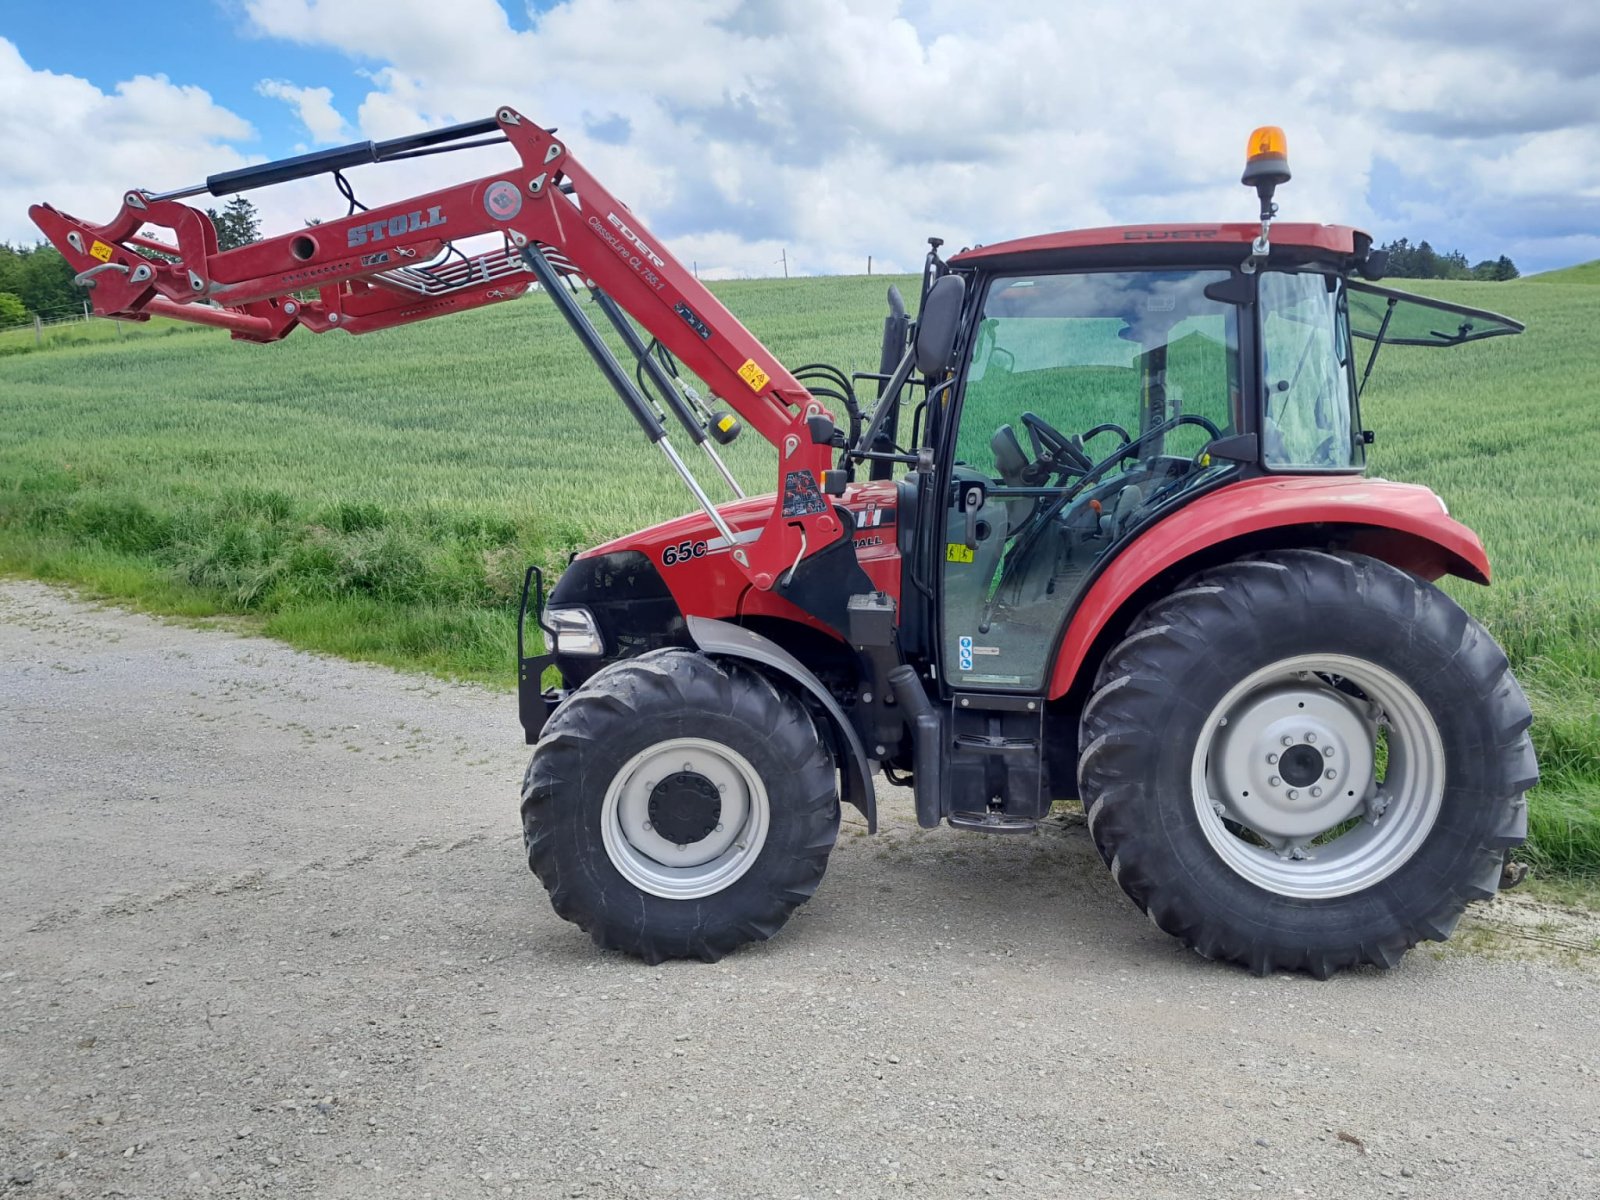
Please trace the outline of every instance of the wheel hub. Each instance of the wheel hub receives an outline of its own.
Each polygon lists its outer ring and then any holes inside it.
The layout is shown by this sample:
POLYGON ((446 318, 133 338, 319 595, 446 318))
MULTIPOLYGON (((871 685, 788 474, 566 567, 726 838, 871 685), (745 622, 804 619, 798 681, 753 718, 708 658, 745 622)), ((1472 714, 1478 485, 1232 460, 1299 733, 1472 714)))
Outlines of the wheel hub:
POLYGON ((680 771, 668 776, 656 784, 649 797, 647 808, 651 827, 669 842, 683 846, 701 841, 716 829, 722 814, 722 801, 716 784, 700 773, 680 771))
POLYGON ((1373 736, 1358 702, 1311 677, 1305 682, 1289 683, 1256 691, 1230 712, 1218 732, 1214 754, 1219 800, 1245 825, 1270 840, 1293 841, 1321 834, 1356 813, 1366 803, 1374 778, 1373 736))
POLYGON ((1283 780, 1294 788, 1306 788, 1316 783, 1323 773, 1323 758, 1311 744, 1295 744, 1281 755, 1279 766, 1283 780))

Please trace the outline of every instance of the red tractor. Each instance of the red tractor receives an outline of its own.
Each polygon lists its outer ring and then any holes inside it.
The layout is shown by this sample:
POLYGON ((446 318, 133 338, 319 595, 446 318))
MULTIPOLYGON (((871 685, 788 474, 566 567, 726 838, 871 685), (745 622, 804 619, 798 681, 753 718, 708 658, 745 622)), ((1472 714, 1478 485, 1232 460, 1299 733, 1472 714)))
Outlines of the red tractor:
POLYGON ((1365 233, 1337 225, 1273 224, 1275 189, 1290 178, 1280 130, 1254 133, 1243 181, 1259 193, 1258 223, 1121 227, 1052 234, 927 257, 915 322, 892 287, 879 372, 854 376, 823 364, 787 371, 554 136, 507 107, 494 119, 247 168, 172 193, 128 192, 118 218, 100 227, 38 205, 32 216, 80 272, 100 314, 138 320, 155 313, 226 326, 241 340, 271 342, 297 327, 358 333, 520 296, 538 282, 698 503, 698 511, 576 555, 549 593, 530 568, 522 605, 543 630, 547 653, 520 655, 520 716, 533 751, 521 804, 529 859, 558 912, 607 946, 647 959, 716 957, 773 934, 820 883, 845 803, 877 828, 876 772, 914 789, 916 821, 1002 835, 1033 831, 1058 799, 1079 798, 1094 842, 1121 887, 1156 925, 1207 957, 1322 976, 1361 962, 1390 967, 1418 940, 1447 938, 1467 902, 1492 897, 1526 832, 1525 792, 1537 782, 1527 703, 1492 637, 1432 581, 1451 574, 1486 585, 1490 569, 1480 542, 1429 489, 1368 478, 1359 393, 1383 344, 1449 346, 1521 330, 1507 318, 1376 286, 1384 260, 1365 233), (352 204, 346 217, 227 252, 188 195, 232 193, 330 171, 352 204), (342 172, 362 164, 505 142, 517 161, 500 172, 408 201, 363 211, 342 172), (749 425, 778 450, 776 490, 746 498, 717 451, 749 425), (715 504, 666 434, 678 423, 740 499, 715 504), (457 243, 487 233, 497 244, 470 256, 457 243))

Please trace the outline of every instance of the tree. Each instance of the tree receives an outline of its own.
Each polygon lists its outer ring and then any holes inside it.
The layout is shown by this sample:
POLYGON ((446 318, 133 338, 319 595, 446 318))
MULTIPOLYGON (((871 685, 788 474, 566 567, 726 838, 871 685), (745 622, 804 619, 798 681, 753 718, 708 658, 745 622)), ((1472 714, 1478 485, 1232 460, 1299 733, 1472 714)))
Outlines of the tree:
POLYGON ((1473 278, 1478 279, 1496 281, 1506 281, 1518 278, 1520 273, 1513 261, 1503 254, 1496 260, 1485 260, 1473 267, 1473 278))
POLYGON ((1412 258, 1413 277, 1426 279, 1438 277, 1438 261, 1436 253, 1427 240, 1423 240, 1414 248, 1412 258))
POLYGON ((8 292, 0 292, 0 327, 22 324, 28 320, 28 314, 26 307, 18 296, 8 292))
POLYGON ((225 250, 233 249, 261 240, 259 215, 251 202, 243 196, 235 196, 224 207, 221 213, 214 209, 206 209, 216 229, 220 249, 225 250))
POLYGON ((74 283, 74 271, 59 252, 47 244, 26 248, 0 244, 0 291, 17 297, 29 313, 46 317, 65 316, 80 310, 85 292, 74 283))
POLYGON ((1414 278, 1504 280, 1517 278, 1519 273, 1513 262, 1503 254, 1498 260, 1484 260, 1470 267, 1464 254, 1457 250, 1441 253, 1436 252, 1426 240, 1413 245, 1405 238, 1399 238, 1379 248, 1389 256, 1386 272, 1389 277, 1414 278))

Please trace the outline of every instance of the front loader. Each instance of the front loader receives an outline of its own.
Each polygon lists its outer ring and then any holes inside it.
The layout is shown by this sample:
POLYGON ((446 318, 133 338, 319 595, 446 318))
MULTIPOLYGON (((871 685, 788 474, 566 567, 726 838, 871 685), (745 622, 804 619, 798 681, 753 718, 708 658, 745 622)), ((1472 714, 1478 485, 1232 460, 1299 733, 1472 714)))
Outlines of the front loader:
POLYGON ((1207 957, 1322 976, 1362 962, 1388 967, 1419 940, 1447 938, 1468 901, 1492 897, 1526 831, 1526 791, 1537 782, 1527 703, 1494 639, 1434 583, 1446 574, 1488 584, 1483 546, 1427 488, 1368 478, 1360 393, 1383 344, 1447 347, 1522 330, 1512 319, 1379 286, 1384 256, 1359 229, 1273 222, 1289 166, 1280 130, 1253 133, 1243 180, 1261 201, 1256 222, 1117 227, 1048 234, 942 255, 930 238, 915 319, 892 287, 878 372, 783 366, 551 132, 504 107, 493 119, 246 168, 171 192, 128 191, 114 220, 97 226, 40 204, 32 216, 78 271, 98 314, 136 321, 157 314, 227 327, 239 341, 274 342, 298 327, 361 333, 523 296, 535 283, 560 311, 620 400, 684 481, 695 510, 577 555, 550 588, 529 568, 519 624, 519 714, 533 752, 521 795, 528 858, 557 911, 605 945, 646 959, 714 958, 775 933, 821 881, 845 803, 877 829, 876 775, 911 786, 917 823, 1005 835, 1033 832, 1058 800, 1079 799, 1094 843, 1121 887, 1156 925, 1207 957), (224 252, 206 215, 182 202, 327 173, 351 202, 348 216, 224 252), (366 164, 502 143, 511 152, 500 172, 398 203, 363 210, 343 172, 366 164), (748 496, 717 450, 749 428, 777 448, 777 478, 748 496), (694 443, 735 500, 716 504, 669 435, 672 426, 694 443))

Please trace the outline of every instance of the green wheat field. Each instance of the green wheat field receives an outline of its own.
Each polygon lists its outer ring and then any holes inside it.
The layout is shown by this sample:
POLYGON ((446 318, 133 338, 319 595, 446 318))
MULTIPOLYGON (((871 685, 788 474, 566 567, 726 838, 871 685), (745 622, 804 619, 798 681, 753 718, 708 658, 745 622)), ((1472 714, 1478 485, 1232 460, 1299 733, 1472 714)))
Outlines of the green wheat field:
MULTIPOLYGON (((32 350, 32 336, 0 347, 0 572, 64 582, 131 606, 187 618, 236 613, 261 633, 313 650, 509 687, 513 680, 515 594, 527 561, 557 571, 571 551, 688 510, 688 495, 608 392, 545 298, 537 295, 486 310, 359 338, 300 334, 271 347, 231 343, 225 334, 147 328, 119 339, 108 322, 90 323, 95 335, 32 350)), ((1371 473, 1431 485, 1484 540, 1495 568, 1494 586, 1446 585, 1503 643, 1533 701, 1544 782, 1533 797, 1529 857, 1551 874, 1600 877, 1600 394, 1600 272, 1582 269, 1532 281, 1419 285, 1437 296, 1504 312, 1528 323, 1527 334, 1449 350, 1386 348, 1363 401, 1366 424, 1377 430, 1371 473)), ((876 370, 886 278, 737 281, 715 286, 722 299, 787 365, 828 360, 850 370, 876 370)), ((772 451, 752 435, 731 448, 730 462, 752 491, 772 488, 772 451)), ((721 483, 703 469, 702 480, 721 499, 721 483)))

